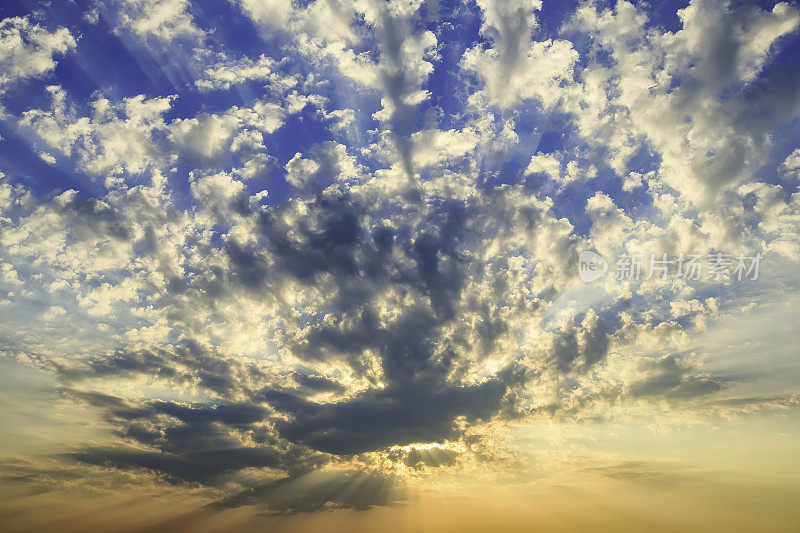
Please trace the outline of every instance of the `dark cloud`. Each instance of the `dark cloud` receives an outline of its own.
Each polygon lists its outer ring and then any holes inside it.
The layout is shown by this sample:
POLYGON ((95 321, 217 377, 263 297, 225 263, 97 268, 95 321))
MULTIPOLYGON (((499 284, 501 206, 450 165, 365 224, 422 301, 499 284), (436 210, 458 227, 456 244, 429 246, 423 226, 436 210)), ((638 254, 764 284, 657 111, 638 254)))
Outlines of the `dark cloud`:
POLYGON ((458 453, 452 450, 435 447, 423 449, 412 448, 406 455, 404 461, 407 466, 415 469, 419 469, 426 466, 436 468, 444 466, 452 466, 457 462, 458 453))
POLYGON ((601 361, 607 355, 609 344, 609 332, 604 319, 592 313, 588 315, 578 327, 570 323, 558 334, 551 347, 549 354, 549 358, 561 372, 566 372, 572 369, 579 369, 584 370, 590 368, 601 361))
POLYGON ((654 360, 650 360, 644 366, 643 377, 630 385, 630 393, 637 397, 663 397, 675 399, 687 399, 707 395, 719 391, 722 387, 722 382, 718 379, 696 374, 695 370, 675 356, 669 356, 654 360))
POLYGON ((101 466, 121 468, 129 468, 136 467, 155 470, 165 475, 169 480, 213 484, 226 480, 220 476, 251 467, 281 467, 280 455, 274 450, 249 448, 242 447, 223 430, 218 430, 205 426, 194 426, 172 431, 168 437, 176 445, 182 447, 179 454, 174 454, 164 449, 150 452, 133 449, 107 447, 99 448, 91 448, 78 452, 68 454, 64 456, 86 463, 101 466))
POLYGON ((224 398, 228 397, 241 388, 243 376, 250 371, 240 364, 216 354, 194 342, 186 340, 174 347, 151 350, 118 350, 107 356, 100 356, 89 359, 84 364, 60 365, 58 371, 62 378, 68 383, 92 378, 117 376, 124 377, 137 374, 170 381, 178 384, 195 383, 211 391, 224 398))
POLYGON ((70 459, 93 465, 156 470, 173 482, 198 482, 211 485, 228 482, 226 476, 247 468, 270 467, 290 473, 307 471, 324 463, 324 459, 280 442, 265 423, 271 412, 267 409, 251 403, 228 403, 216 405, 190 404, 156 400, 134 403, 111 395, 65 390, 66 394, 84 401, 101 410, 108 421, 116 428, 114 432, 126 442, 112 446, 94 447, 64 455, 70 459))
MULTIPOLYGON (((332 188, 309 198, 298 213, 291 201, 248 214, 256 221, 256 239, 245 244, 229 238, 223 246, 231 268, 200 272, 188 290, 202 288, 203 299, 211 304, 239 288, 269 292, 287 279, 310 286, 318 283, 321 273, 332 277, 332 293, 319 304, 320 310, 331 311, 334 318, 321 322, 311 321, 289 338, 286 347, 314 368, 314 363, 334 358, 347 362, 357 377, 362 374, 363 357, 373 353, 380 365, 382 386, 342 398, 346 388, 320 373, 298 369, 282 383, 187 340, 170 349, 122 351, 62 370, 62 377, 71 380, 102 376, 148 375, 171 382, 196 384, 222 398, 244 397, 254 407, 228 402, 212 407, 153 401, 134 406, 115 398, 83 398, 106 410, 107 416, 119 425, 118 435, 155 449, 95 448, 74 456, 85 462, 152 468, 177 479, 211 483, 222 475, 250 466, 268 466, 295 473, 320 454, 351 455, 421 442, 437 442, 462 436, 456 419, 477 422, 520 412, 503 402, 514 401, 509 391, 528 377, 511 366, 478 382, 457 383, 452 378, 461 374, 458 350, 475 350, 486 355, 509 328, 501 317, 492 313, 488 302, 462 302, 466 280, 484 267, 464 252, 490 213, 500 225, 510 223, 503 217, 516 216, 517 210, 504 206, 504 193, 491 192, 488 212, 461 201, 446 201, 415 207, 424 216, 413 226, 390 227, 375 221, 375 213, 348 194, 332 188), (468 346, 468 338, 451 338, 442 332, 456 324, 463 312, 478 314, 477 347, 468 346), (405 293, 405 301, 390 320, 378 318, 375 297, 389 288, 405 293), (226 432, 233 430, 245 434, 257 447, 244 446, 226 432), (308 399, 318 393, 334 393, 334 399, 325 404, 308 399), (249 388, 263 378, 271 383, 257 392, 249 388), (217 459, 221 449, 229 458, 217 459)), ((587 367, 598 362, 607 351, 607 333, 599 319, 565 332, 564 341, 553 350, 560 367, 579 362, 587 367)), ((411 455, 408 466, 448 464, 455 460, 448 451, 436 457, 411 455)), ((534 230, 541 213, 523 209, 521 213, 534 230)))
POLYGON ((360 273, 356 263, 356 253, 361 250, 368 252, 368 245, 363 238, 365 230, 362 226, 363 210, 345 194, 335 194, 317 198, 306 205, 309 214, 303 218, 293 217, 291 225, 286 222, 286 215, 291 213, 292 205, 280 206, 257 215, 257 223, 261 238, 257 246, 244 246, 232 240, 226 244, 225 250, 233 268, 231 274, 232 279, 250 288, 262 287, 270 277, 278 274, 291 276, 301 281, 310 282, 318 273, 327 272, 341 277, 354 276, 360 273))
MULTIPOLYGON (((241 469, 266 467, 288 473, 287 477, 242 490, 210 506, 217 509, 246 505, 259 505, 272 511, 289 512, 311 512, 328 506, 364 509, 374 505, 387 505, 401 498, 403 492, 391 476, 353 471, 324 471, 318 469, 327 462, 325 457, 288 444, 262 423, 271 414, 269 410, 251 403, 204 405, 159 401, 133 403, 111 395, 65 390, 70 396, 82 400, 103 411, 108 421, 117 427, 116 433, 131 443, 89 448, 62 455, 64 460, 90 465, 128 470, 142 469, 156 471, 174 483, 197 482, 213 486, 228 484, 241 469), (232 431, 242 437, 249 437, 249 443, 236 436, 232 436, 232 431)), ((304 403, 285 394, 282 406, 294 407, 291 402, 304 403)), ((444 465, 450 461, 447 452, 436 455, 444 465)), ((417 461, 432 464, 433 459, 426 457, 417 461)), ((272 393, 272 399, 280 397, 279 393, 272 393)), ((301 406, 294 411, 303 415, 301 406)))
POLYGON ((324 393, 328 392, 335 393, 342 393, 346 390, 343 385, 322 375, 311 372, 295 372, 292 377, 300 388, 310 393, 324 393))
POLYGON ((76 192, 72 194, 62 195, 60 201, 53 204, 59 212, 67 218, 69 230, 76 240, 85 240, 91 238, 110 238, 118 240, 129 240, 133 238, 132 224, 116 209, 101 201, 94 198, 88 198, 76 192))
POLYGON ((417 442, 436 442, 458 436, 453 424, 456 418, 462 416, 471 421, 488 419, 497 414, 507 387, 499 380, 491 380, 479 385, 458 387, 432 383, 425 380, 418 381, 364 394, 351 400, 330 404, 317 404, 281 392, 265 391, 264 397, 275 409, 292 414, 292 420, 276 421, 276 428, 283 438, 325 452, 336 454, 352 454, 380 449, 395 445, 405 445, 417 442))
MULTIPOLYGON (((492 353, 499 339, 512 330, 505 317, 494 310, 510 285, 499 275, 487 300, 463 298, 470 279, 480 275, 486 265, 467 252, 487 229, 502 236, 521 223, 531 232, 541 231, 542 212, 530 206, 510 206, 515 196, 505 191, 488 191, 479 202, 439 201, 410 206, 418 220, 390 226, 378 217, 377 209, 334 187, 307 197, 300 210, 292 201, 240 214, 254 221, 254 238, 243 243, 229 237, 222 246, 227 265, 210 264, 186 282, 181 294, 209 307, 241 291, 270 295, 286 283, 331 290, 314 304, 327 319, 311 314, 287 325, 285 344, 279 346, 304 362, 275 376, 186 339, 169 348, 118 351, 58 368, 64 383, 82 385, 97 378, 145 375, 168 383, 196 385, 220 400, 202 405, 156 400, 133 402, 112 396, 69 390, 69 394, 100 409, 122 441, 112 446, 90 447, 67 456, 84 464, 156 471, 175 483, 196 482, 220 487, 246 468, 263 468, 286 475, 284 479, 249 488, 219 503, 221 507, 260 503, 277 510, 306 511, 332 505, 360 508, 392 502, 389 478, 353 473, 331 475, 318 469, 336 456, 351 456, 425 442, 464 439, 464 424, 525 416, 523 386, 539 374, 515 360, 480 381, 464 380, 464 356, 478 358, 492 353), (344 362, 355 375, 373 386, 354 394, 341 382, 315 369, 318 362, 344 362), (404 296, 390 318, 381 317, 379 297, 390 289, 404 296), (465 314, 476 317, 472 329, 454 336, 452 332, 465 314), (380 387, 366 370, 370 360, 380 368, 380 387), (313 400, 319 393, 328 395, 325 401, 313 400), (293 493, 288 487, 304 487, 293 493)), ((613 331, 604 317, 589 311, 578 322, 563 326, 543 355, 549 366, 563 376, 586 371, 605 360, 613 331)), ((633 396, 689 396, 715 390, 715 383, 695 376, 672 360, 663 360, 630 389, 633 396)), ((456 464, 457 453, 443 448, 413 449, 396 459, 412 469, 435 468, 456 464)), ((564 257, 572 257, 572 241, 557 248, 564 257)), ((545 287, 543 297, 555 295, 553 287, 545 287)))

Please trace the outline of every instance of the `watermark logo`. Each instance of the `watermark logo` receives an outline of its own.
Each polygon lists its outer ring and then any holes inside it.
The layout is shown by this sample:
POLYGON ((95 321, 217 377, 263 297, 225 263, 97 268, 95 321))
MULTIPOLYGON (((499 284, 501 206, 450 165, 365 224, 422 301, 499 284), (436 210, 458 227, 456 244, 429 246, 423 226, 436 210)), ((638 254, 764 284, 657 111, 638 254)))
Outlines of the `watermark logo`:
MULTIPOLYGON (((667 279, 670 275, 675 278, 690 281, 725 282, 734 280, 739 281, 759 279, 761 255, 735 255, 716 252, 704 257, 700 255, 684 254, 670 257, 666 254, 632 254, 623 253, 616 258, 613 275, 616 281, 641 281, 656 278, 667 279)), ((584 282, 589 283, 604 277, 610 266, 598 253, 591 251, 584 251, 579 257, 578 271, 580 279, 584 282)))
POLYGON ((604 276, 608 269, 608 263, 598 254, 592 251, 585 251, 580 254, 578 268, 580 279, 584 282, 589 283, 598 280, 604 276))

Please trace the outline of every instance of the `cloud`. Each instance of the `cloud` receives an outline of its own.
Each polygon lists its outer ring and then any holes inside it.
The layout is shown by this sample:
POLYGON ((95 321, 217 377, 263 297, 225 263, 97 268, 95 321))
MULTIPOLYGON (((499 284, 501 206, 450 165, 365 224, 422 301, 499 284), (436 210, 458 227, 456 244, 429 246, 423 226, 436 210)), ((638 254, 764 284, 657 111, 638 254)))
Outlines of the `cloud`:
POLYGON ((204 38, 206 32, 197 26, 189 9, 190 3, 186 0, 134 0, 122 2, 113 1, 104 6, 109 13, 113 13, 118 21, 117 31, 123 28, 144 39, 153 38, 166 42, 175 40, 200 41, 204 38))
POLYGON ((607 336, 608 332, 605 323, 593 310, 589 310, 581 323, 579 328, 575 328, 572 324, 567 324, 566 328, 556 337, 550 349, 549 357, 561 371, 566 371, 571 367, 590 368, 604 358, 608 349, 609 343, 607 336))
POLYGON ((634 155, 638 144, 645 140, 661 157, 659 175, 667 184, 708 208, 722 189, 753 176, 769 139, 763 135, 799 112, 796 92, 788 90, 789 78, 758 75, 766 66, 780 38, 797 30, 800 18, 797 10, 785 3, 776 4, 770 12, 749 6, 733 8, 726 2, 694 1, 679 13, 683 28, 675 33, 646 28, 647 14, 627 2, 620 2, 612 9, 599 10, 589 5, 580 7, 565 29, 587 33, 593 40, 592 49, 609 55, 610 62, 593 60, 580 70, 578 92, 567 100, 567 109, 572 109, 580 132, 588 139, 602 137, 611 158, 610 165, 619 173, 634 155), (765 107, 755 115, 750 114, 755 101, 765 107), (754 96, 761 93, 775 95, 767 98, 754 96), (616 109, 626 109, 624 116, 617 115, 616 109))
POLYGON ((221 90, 227 90, 234 86, 253 80, 272 83, 281 82, 285 83, 289 80, 283 80, 275 74, 276 61, 262 54, 256 61, 246 57, 236 61, 230 61, 222 62, 206 67, 204 77, 195 81, 196 86, 200 91, 221 90))
MULTIPOLYGON (((798 112, 792 68, 772 68, 783 39, 800 25, 796 8, 780 2, 770 10, 698 0, 679 12, 674 31, 648 20, 646 9, 622 1, 609 8, 583 3, 555 29, 538 1, 478 1, 437 17, 435 2, 318 1, 302 3, 237 1, 228 21, 186 2, 125 2, 112 31, 139 39, 165 69, 168 58, 185 67, 186 83, 112 85, 84 94, 67 78, 20 103, 11 131, 31 147, 31 178, 23 157, 0 173, 0 326, 4 357, 51 372, 62 402, 108 431, 104 439, 71 443, 58 458, 75 468, 159 477, 175 487, 203 486, 213 497, 213 510, 260 504, 280 513, 393 504, 402 500, 404 483, 440 472, 511 468, 502 433, 507 425, 708 417, 795 405, 794 395, 748 395, 735 387, 747 378, 706 364, 707 349, 695 337, 760 297, 762 287, 797 288, 793 276, 767 275, 755 286, 677 279, 579 281, 577 266, 582 251, 594 250, 610 262, 620 254, 759 253, 793 265, 798 256, 798 150, 775 140, 798 112), (193 45, 191 55, 169 52, 173 43, 193 45)), ((54 58, 76 47, 69 30, 50 32, 24 19, 7 19, 8 43, 23 42, 40 66, 9 54, 8 82, 52 71, 54 58)), ((645 464, 620 464, 602 473, 622 479, 660 477, 645 464)))
POLYGON ((783 174, 786 178, 795 182, 800 182, 800 147, 788 155, 780 167, 783 174))
POLYGON ((471 95, 472 104, 476 107, 486 104, 505 109, 524 101, 534 100, 546 108, 553 106, 564 95, 563 86, 572 82, 573 70, 578 57, 570 42, 561 40, 532 41, 532 33, 537 24, 535 11, 541 9, 541 2, 524 0, 509 2, 491 1, 479 2, 484 18, 480 31, 493 45, 486 48, 479 44, 466 51, 461 62, 461 67, 474 72, 484 82, 485 90, 471 95))
POLYGON ((655 361, 648 361, 641 370, 642 377, 630 385, 630 392, 634 397, 651 396, 674 398, 693 397, 707 395, 720 390, 722 386, 719 380, 715 380, 707 376, 697 375, 684 363, 674 357, 667 356, 655 361))
POLYGON ((347 454, 378 450, 393 445, 405 445, 417 442, 439 442, 445 439, 457 437, 452 424, 457 417, 464 416, 469 421, 490 418, 498 409, 506 388, 498 381, 488 381, 482 384, 470 387, 444 387, 439 390, 429 391, 433 383, 413 383, 394 386, 387 390, 364 395, 350 401, 324 406, 300 401, 296 398, 270 392, 265 393, 265 399, 276 408, 294 415, 295 421, 277 423, 277 429, 285 438, 328 453, 347 454))
POLYGON ((155 137, 164 126, 163 114, 170 109, 173 97, 146 99, 143 95, 127 98, 117 104, 101 97, 92 103, 93 117, 80 117, 75 107, 69 104, 65 91, 60 86, 50 86, 46 89, 52 100, 50 110, 31 109, 25 112, 20 125, 31 130, 48 146, 78 160, 82 170, 93 175, 126 172, 136 174, 158 165, 163 156, 159 151, 155 137))
POLYGON ((67 457, 87 464, 123 468, 137 467, 160 472, 175 482, 191 481, 212 484, 225 481, 225 475, 245 468, 276 467, 281 465, 281 454, 273 447, 266 445, 246 446, 230 432, 238 431, 251 436, 259 431, 253 425, 264 417, 264 411, 250 405, 186 406, 172 402, 151 402, 134 406, 114 397, 83 393, 78 396, 106 412, 110 422, 119 424, 118 434, 127 440, 138 443, 139 447, 119 445, 114 447, 95 447, 67 455, 67 457))
POLYGON ((11 17, 0 20, 0 80, 0 89, 18 80, 41 76, 53 70, 56 65, 56 57, 64 54, 76 48, 77 44, 76 39, 66 27, 60 27, 52 32, 41 26, 30 21, 28 17, 11 17))

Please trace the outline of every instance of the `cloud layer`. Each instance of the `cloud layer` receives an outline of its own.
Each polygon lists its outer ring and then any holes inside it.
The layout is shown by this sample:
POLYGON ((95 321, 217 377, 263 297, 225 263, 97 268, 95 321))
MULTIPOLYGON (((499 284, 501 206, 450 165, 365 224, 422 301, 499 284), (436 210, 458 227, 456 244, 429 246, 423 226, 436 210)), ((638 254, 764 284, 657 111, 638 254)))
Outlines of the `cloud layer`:
POLYGON ((767 9, 715 0, 694 0, 667 22, 634 3, 579 3, 558 17, 537 1, 422 2, 401 1, 232 2, 219 10, 183 0, 97 1, 57 25, 42 11, 0 21, 0 107, 5 147, 0 157, 0 332, 5 356, 55 375, 61 402, 88 407, 107 433, 106 442, 75 442, 57 456, 64 465, 160 476, 166 484, 204 487, 220 507, 258 505, 282 512, 385 505, 401 500, 402 488, 430 472, 511 469, 505 429, 533 421, 587 422, 645 416, 700 418, 797 404, 795 393, 745 396, 745 379, 705 366, 707 352, 691 340, 746 307, 770 303, 776 290, 796 292, 799 230, 798 155, 799 73, 786 55, 796 50, 800 11, 784 1, 767 9), (591 249, 609 260, 625 254, 761 254, 766 269, 757 284, 678 277, 580 282, 577 257, 591 249), (89 89, 72 81, 76 71, 87 72, 101 35, 134 57, 131 77, 94 80, 89 89), (11 142, 30 150, 32 158, 13 153, 11 142))

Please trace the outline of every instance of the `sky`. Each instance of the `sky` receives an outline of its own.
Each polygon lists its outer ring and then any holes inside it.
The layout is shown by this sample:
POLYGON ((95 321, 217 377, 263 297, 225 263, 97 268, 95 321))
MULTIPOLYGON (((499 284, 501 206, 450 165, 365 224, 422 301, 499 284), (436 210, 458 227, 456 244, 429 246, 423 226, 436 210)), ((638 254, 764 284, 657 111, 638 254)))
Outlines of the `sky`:
POLYGON ((800 6, 795 2, 754 1, 342 0, 4 0, 0 9, 0 518, 6 531, 795 531, 800 515, 800 352, 800 6))

